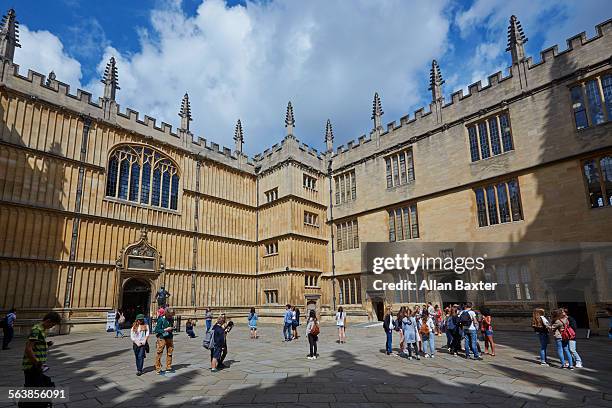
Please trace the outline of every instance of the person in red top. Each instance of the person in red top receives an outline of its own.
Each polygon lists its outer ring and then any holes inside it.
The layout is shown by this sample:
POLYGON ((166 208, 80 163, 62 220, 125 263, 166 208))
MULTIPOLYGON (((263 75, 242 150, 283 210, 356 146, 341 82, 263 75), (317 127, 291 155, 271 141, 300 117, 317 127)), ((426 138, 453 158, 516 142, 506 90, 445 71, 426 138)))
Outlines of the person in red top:
POLYGON ((482 330, 484 338, 485 354, 489 354, 492 356, 495 356, 495 345, 493 337, 492 317, 489 308, 483 307, 480 313, 483 315, 482 322, 482 330), (489 352, 489 346, 491 351, 490 354, 489 352))

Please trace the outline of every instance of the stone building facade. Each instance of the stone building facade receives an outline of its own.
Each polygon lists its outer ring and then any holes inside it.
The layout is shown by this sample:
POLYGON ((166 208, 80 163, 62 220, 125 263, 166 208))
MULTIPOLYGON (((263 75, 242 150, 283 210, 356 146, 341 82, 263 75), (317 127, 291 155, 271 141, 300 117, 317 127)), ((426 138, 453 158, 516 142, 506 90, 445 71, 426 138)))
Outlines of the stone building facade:
MULTIPOLYGON (((23 325, 51 308, 62 312, 66 323, 61 330, 82 330, 105 323, 107 312, 120 308, 154 313, 154 295, 162 285, 170 292, 169 302, 181 316, 201 317, 205 307, 238 316, 255 305, 264 321, 280 316, 286 303, 314 309, 327 318, 338 305, 344 305, 353 320, 375 320, 384 302, 396 306, 410 301, 362 288, 360 243, 411 240, 438 242, 609 241, 612 235, 612 20, 599 25, 593 39, 583 33, 568 40, 567 50, 559 52, 556 46, 542 52, 539 63, 525 56, 523 45, 526 39, 515 17, 511 17, 508 44, 512 64, 507 75, 493 73, 485 86, 478 82, 444 100, 440 67, 433 61, 430 79, 432 104, 383 127, 381 97, 374 95, 372 132, 334 150, 332 124, 328 121, 325 131, 326 152, 320 152, 297 141, 292 103, 287 106, 284 140, 250 159, 242 151, 244 137, 241 122, 236 123, 234 150, 195 136, 190 132, 191 110, 187 93, 179 107, 179 129, 118 105, 119 68, 111 57, 103 78, 104 96, 96 100, 80 89, 74 93, 52 73, 46 75, 20 69, 13 61, 19 31, 14 11, 10 10, 4 18, 0 40, 0 308, 17 307, 23 325)), ((597 329, 603 306, 610 303, 612 260, 599 259, 601 273, 594 293, 582 303, 589 326, 597 329)), ((523 298, 512 296, 488 302, 493 307, 535 306, 523 290, 523 298)), ((526 284, 521 273, 506 277, 508 285, 526 284)), ((423 298, 441 301, 438 293, 423 293, 423 298)))

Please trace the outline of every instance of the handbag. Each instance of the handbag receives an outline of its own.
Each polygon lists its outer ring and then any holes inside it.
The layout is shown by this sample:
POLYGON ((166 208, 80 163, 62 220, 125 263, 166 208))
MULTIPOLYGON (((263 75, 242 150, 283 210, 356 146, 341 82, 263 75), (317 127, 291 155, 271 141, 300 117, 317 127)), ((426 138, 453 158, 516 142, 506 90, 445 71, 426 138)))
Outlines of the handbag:
POLYGON ((148 353, 150 352, 150 347, 148 341, 147 341, 144 346, 145 348, 145 352, 148 353))

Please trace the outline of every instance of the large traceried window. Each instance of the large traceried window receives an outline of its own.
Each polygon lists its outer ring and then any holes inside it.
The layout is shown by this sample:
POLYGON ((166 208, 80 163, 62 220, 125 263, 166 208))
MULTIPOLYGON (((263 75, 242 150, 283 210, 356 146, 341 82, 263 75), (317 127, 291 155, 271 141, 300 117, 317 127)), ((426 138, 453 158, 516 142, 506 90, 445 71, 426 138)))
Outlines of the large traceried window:
POLYGON ((607 73, 600 76, 593 78, 587 80, 570 88, 570 94, 576 129, 579 130, 589 127, 605 123, 612 120, 612 74, 607 73))
POLYGON ((151 148, 135 145, 121 145, 112 151, 108 163, 108 171, 106 189, 106 196, 142 204, 177 210, 178 205, 179 175, 177 166, 165 155, 151 148))

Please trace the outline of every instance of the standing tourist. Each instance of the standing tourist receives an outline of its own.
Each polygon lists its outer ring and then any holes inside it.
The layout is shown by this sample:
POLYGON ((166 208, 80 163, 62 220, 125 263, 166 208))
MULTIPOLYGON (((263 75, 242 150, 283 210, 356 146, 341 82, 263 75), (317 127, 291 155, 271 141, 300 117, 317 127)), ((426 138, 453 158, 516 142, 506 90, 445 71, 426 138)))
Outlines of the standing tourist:
POLYGON ((551 321, 552 321, 551 328, 554 336, 561 365, 561 369, 565 368, 574 369, 573 365, 572 356, 569 349, 569 341, 571 338, 575 338, 575 334, 569 326, 569 321, 565 315, 564 311, 561 309, 557 309, 552 312, 551 321))
POLYGON ((404 337, 405 350, 404 353, 407 351, 407 355, 409 360, 411 360, 413 351, 417 360, 420 360, 417 344, 417 340, 418 332, 416 326, 416 320, 413 315, 413 313, 408 307, 405 311, 404 316, 402 320, 402 329, 404 337))
POLYGON ((392 353, 392 340, 393 324, 392 311, 391 306, 387 306, 385 312, 383 320, 383 328, 385 332, 386 336, 386 344, 385 346, 386 354, 389 355, 392 353))
POLYGON ((493 338, 492 316, 490 310, 486 307, 482 307, 481 312, 483 317, 482 320, 482 330, 484 338, 484 342, 485 354, 489 354, 489 347, 490 349, 490 355, 495 357, 495 344, 493 338))
POLYGON ((405 309, 406 309, 403 305, 399 310, 395 320, 394 323, 394 330, 398 332, 399 332, 400 338, 399 347, 399 351, 398 355, 402 353, 404 350, 404 337, 402 323, 403 319, 405 315, 405 309))
POLYGON ((145 318, 143 314, 139 314, 135 316, 135 321, 131 329, 130 337, 133 343, 133 349, 136 360, 137 376, 141 376, 143 372, 144 359, 148 350, 148 338, 150 334, 149 327, 144 320, 145 318))
POLYGON ((437 303, 434 308, 434 310, 436 333, 437 337, 442 335, 442 310, 437 303))
POLYGON ((125 318, 123 313, 121 309, 118 309, 115 316, 115 326, 116 338, 120 337, 124 337, 121 327, 125 322, 125 318))
POLYGON ((535 308, 532 314, 532 327, 538 338, 540 346, 540 364, 543 366, 549 366, 547 359, 547 348, 549 341, 549 330, 550 324, 548 320, 544 315, 545 313, 544 309, 540 308, 535 308))
POLYGON ((472 302, 466 302, 464 309, 459 316, 459 326, 464 331, 465 337, 465 358, 470 359, 470 349, 473 354, 473 359, 481 360, 478 349, 478 323, 476 318, 476 314, 472 309, 472 302))
POLYGON ((300 311, 298 307, 294 306, 292 312, 292 320, 291 325, 294 339, 298 339, 299 338, 297 329, 300 324, 299 321, 300 315, 300 311))
POLYGON ((446 349, 450 352, 452 340, 453 339, 451 330, 448 326, 451 315, 451 308, 447 306, 444 310, 444 314, 442 326, 443 326, 443 331, 445 332, 447 340, 446 349))
MULTIPOLYGON (((225 366, 223 363, 228 352, 227 339, 227 337, 231 330, 233 329, 234 325, 233 321, 230 320, 225 326, 224 329, 223 343, 222 346, 221 355, 219 359, 218 358, 218 363, 217 367, 220 369, 225 368, 225 366)), ((225 319, 225 315, 223 315, 225 319)))
POLYGON ((286 310, 284 316, 284 325, 283 329, 284 339, 286 341, 291 341, 292 339, 292 332, 293 311, 291 310, 291 306, 292 305, 288 304, 286 306, 286 310))
POLYGON ((195 338, 196 336, 194 331, 195 323, 189 318, 186 323, 185 330, 186 330, 186 334, 191 338, 195 338))
POLYGON ((423 311, 422 320, 422 326, 421 324, 420 332, 423 344, 423 351, 425 355, 425 358, 434 358, 435 354, 435 328, 434 317, 430 316, 428 311, 423 311))
POLYGON ((253 339, 257 339, 257 323, 258 317, 257 315, 254 307, 252 307, 249 314, 247 319, 250 331, 250 338, 253 339))
POLYGON ((174 372, 172 368, 172 357, 174 349, 173 340, 173 328, 170 322, 172 315, 171 309, 166 309, 164 316, 158 318, 154 332, 157 338, 156 345, 156 351, 155 370, 158 375, 165 375, 165 372, 174 372), (161 359, 165 347, 166 351, 166 371, 161 371, 161 359))
POLYGON ((318 354, 317 349, 318 336, 320 332, 319 326, 315 311, 311 309, 309 313, 308 321, 306 330, 309 343, 309 354, 307 358, 310 360, 317 359, 318 354))
POLYGON ((2 321, 3 335, 2 350, 9 350, 9 345, 13 338, 14 334, 14 323, 16 319, 16 308, 11 308, 6 315, 2 321))
POLYGON ((447 323, 447 333, 450 332, 451 338, 450 348, 449 352, 454 356, 458 356, 458 353, 461 347, 461 338, 462 340, 461 330, 459 326, 459 322, 457 306, 453 306, 450 310, 450 314, 447 323))
POLYGON ((225 315, 220 315, 215 324, 212 328, 213 333, 212 336, 211 359, 211 372, 217 372, 223 349, 223 346, 225 342, 225 330, 223 326, 225 323, 225 315))
POLYGON ((206 332, 207 332, 211 329, 213 316, 212 312, 210 308, 206 308, 205 312, 205 316, 206 332))
POLYGON ((345 328, 346 322, 346 314, 344 311, 342 306, 340 306, 335 316, 336 323, 338 330, 338 342, 342 344, 346 342, 345 328))
POLYGON ((159 307, 164 307, 166 306, 167 298, 170 297, 170 293, 166 290, 164 286, 161 286, 159 290, 157 291, 156 296, 157 302, 159 307))
MULTIPOLYGON (((569 340, 569 349, 572 356, 574 360, 576 368, 583 368, 582 360, 580 356, 577 352, 576 345, 576 339, 575 337, 569 340)), ((569 325, 573 330, 575 334, 577 331, 577 322, 573 317, 569 315, 569 312, 567 308, 564 308, 564 312, 569 322, 569 325)))
POLYGON ((35 324, 32 328, 26 342, 22 364, 25 380, 24 387, 54 387, 54 384, 49 377, 44 374, 45 370, 48 353, 48 349, 53 343, 46 340, 47 331, 56 325, 61 324, 61 316, 56 312, 49 312, 44 317, 42 322, 35 324))

